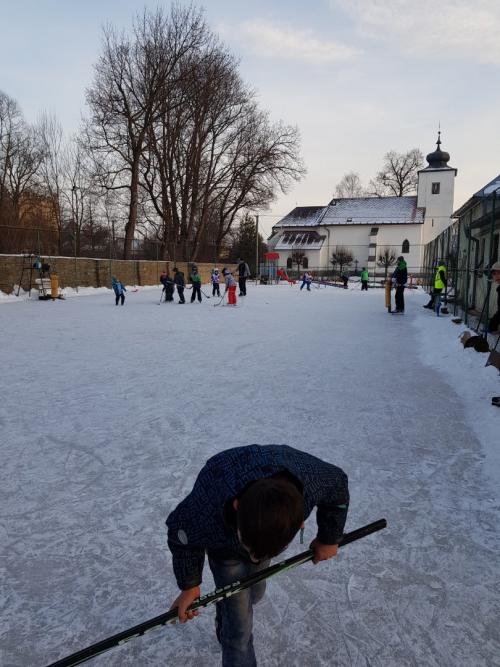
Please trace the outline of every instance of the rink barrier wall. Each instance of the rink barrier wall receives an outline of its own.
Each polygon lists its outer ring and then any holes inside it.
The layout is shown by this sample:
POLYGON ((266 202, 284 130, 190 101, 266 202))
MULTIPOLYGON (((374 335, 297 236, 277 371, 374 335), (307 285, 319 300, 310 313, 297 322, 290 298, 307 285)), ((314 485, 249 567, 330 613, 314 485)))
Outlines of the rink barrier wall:
MULTIPOLYGON (((117 260, 67 257, 43 257, 42 259, 50 265, 52 274, 57 274, 60 288, 71 287, 111 287, 111 277, 116 276, 123 284, 136 286, 155 285, 160 284, 160 274, 166 269, 172 276, 173 262, 167 261, 131 260, 117 260)), ((21 276, 23 264, 23 255, 0 255, 0 291, 9 294, 17 290, 21 276)), ((203 284, 210 283, 210 277, 213 267, 212 263, 196 263, 203 284)), ((189 269, 191 265, 186 262, 177 262, 176 266, 184 272, 186 283, 189 283, 189 269)), ((29 289, 29 271, 25 271, 21 286, 24 291, 29 289)), ((34 287, 34 280, 39 277, 37 272, 33 270, 32 285, 34 287)), ((221 273, 224 264, 220 263, 216 265, 221 273)), ((230 264, 226 265, 234 272, 236 267, 230 264)), ((221 274, 221 284, 223 279, 221 274)))

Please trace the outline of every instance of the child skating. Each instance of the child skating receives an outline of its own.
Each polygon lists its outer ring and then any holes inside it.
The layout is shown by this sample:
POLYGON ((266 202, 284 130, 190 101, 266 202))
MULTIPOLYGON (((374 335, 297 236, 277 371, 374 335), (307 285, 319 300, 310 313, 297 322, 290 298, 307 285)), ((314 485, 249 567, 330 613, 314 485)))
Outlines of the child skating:
POLYGON ((126 288, 124 286, 117 278, 113 276, 112 279, 112 288, 115 294, 115 304, 117 307, 120 301, 122 306, 124 305, 126 288))
POLYGON ((212 292, 212 296, 216 296, 220 297, 220 279, 219 272, 217 268, 213 269, 211 274, 212 292))
POLYGON ((201 278, 195 265, 193 265, 190 277, 192 285, 192 290, 191 303, 193 303, 197 297, 200 304, 202 300, 201 291, 201 278))

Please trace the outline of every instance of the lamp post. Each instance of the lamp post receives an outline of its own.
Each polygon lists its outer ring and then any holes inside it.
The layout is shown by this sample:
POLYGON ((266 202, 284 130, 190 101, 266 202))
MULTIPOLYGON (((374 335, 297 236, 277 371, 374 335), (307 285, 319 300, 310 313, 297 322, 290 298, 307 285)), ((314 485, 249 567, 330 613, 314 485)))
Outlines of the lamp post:
POLYGON ((259 282, 259 272, 260 274, 259 267, 259 215, 256 215, 256 223, 255 227, 256 233, 256 261, 255 276, 256 286, 259 282))
POLYGON ((74 256, 75 278, 75 287, 77 293, 78 291, 78 282, 77 259, 77 220, 76 216, 77 194, 77 187, 74 183, 71 190, 71 196, 72 214, 73 224, 74 246, 74 256))

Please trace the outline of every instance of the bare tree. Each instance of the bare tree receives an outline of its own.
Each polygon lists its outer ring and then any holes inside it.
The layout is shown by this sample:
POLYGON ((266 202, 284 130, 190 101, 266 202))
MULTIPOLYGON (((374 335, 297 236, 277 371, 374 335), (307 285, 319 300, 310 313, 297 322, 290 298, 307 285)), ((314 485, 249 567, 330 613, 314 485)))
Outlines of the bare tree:
POLYGON ((9 186, 9 173, 13 156, 15 150, 16 138, 22 130, 24 123, 20 109, 16 101, 8 96, 5 92, 0 91, 0 221, 7 222, 7 210, 11 201, 9 186))
POLYGON ((43 147, 40 143, 38 134, 32 126, 22 123, 9 139, 10 146, 9 151, 9 156, 6 166, 6 175, 7 187, 11 199, 13 216, 13 224, 21 225, 24 215, 30 214, 30 195, 39 194, 39 183, 38 174, 43 158, 43 147))
POLYGON ((339 267, 339 275, 342 275, 345 268, 351 265, 353 261, 353 254, 352 249, 344 246, 336 246, 332 254, 330 261, 332 263, 334 271, 337 264, 339 267))
POLYGON ((350 172, 345 174, 339 183, 335 187, 335 197, 340 198, 355 198, 364 196, 364 190, 358 173, 350 172))
POLYGON ((139 190, 140 162, 144 149, 148 131, 158 114, 160 102, 172 78, 178 76, 177 67, 182 56, 205 38, 205 26, 201 13, 191 8, 184 9, 175 4, 166 17, 160 8, 153 13, 146 12, 135 20, 132 39, 119 35, 112 28, 107 28, 104 33, 103 52, 95 69, 94 81, 87 93, 87 99, 91 112, 86 134, 89 147, 98 157, 99 162, 105 161, 103 181, 108 188, 126 188, 129 193, 128 219, 125 228, 124 259, 129 257, 136 228, 139 202, 139 190))
POLYGON ((396 253, 394 249, 390 246, 386 246, 381 248, 378 254, 377 259, 377 265, 384 268, 385 272, 384 274, 384 278, 387 279, 388 271, 389 267, 393 265, 396 261, 396 253))
POLYGON ((296 251, 293 251, 291 256, 292 262, 293 263, 297 265, 297 271, 299 275, 300 273, 300 268, 304 262, 304 257, 305 259, 306 255, 303 251, 298 250, 294 250, 296 251))
POLYGON ((384 164, 382 170, 378 172, 374 179, 371 180, 369 188, 372 195, 380 197, 385 196, 394 196, 401 197, 415 192, 417 187, 418 179, 418 172, 423 166, 423 155, 419 149, 415 148, 405 153, 398 153, 394 151, 388 152, 384 157, 384 164))
POLYGON ((256 211, 269 205, 278 189, 284 192, 291 180, 300 178, 304 170, 299 157, 299 137, 296 129, 270 122, 267 114, 257 109, 253 93, 241 82, 234 58, 215 39, 211 39, 195 52, 191 52, 182 60, 183 72, 155 124, 144 157, 143 177, 149 195, 161 222, 158 231, 162 248, 170 247, 174 254, 178 244, 185 259, 197 259, 201 247, 209 245, 213 254, 218 255, 223 241, 233 225, 249 211, 256 211))
POLYGON ((51 216, 57 225, 58 235, 58 253, 62 253, 62 234, 64 222, 63 217, 63 193, 65 174, 63 169, 64 155, 67 148, 64 142, 62 126, 54 115, 44 111, 37 122, 37 130, 43 150, 43 159, 40 165, 40 180, 47 197, 51 212, 51 216))

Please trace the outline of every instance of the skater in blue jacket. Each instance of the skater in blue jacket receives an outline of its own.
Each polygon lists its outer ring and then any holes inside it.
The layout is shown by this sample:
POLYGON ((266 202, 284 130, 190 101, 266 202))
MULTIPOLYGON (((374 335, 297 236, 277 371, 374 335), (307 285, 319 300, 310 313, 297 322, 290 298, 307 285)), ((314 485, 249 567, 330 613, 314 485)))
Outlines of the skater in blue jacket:
POLYGON ((117 307, 120 301, 122 306, 124 305, 126 288, 124 286, 117 278, 113 276, 112 279, 112 287, 114 291, 115 295, 115 304, 117 307))

